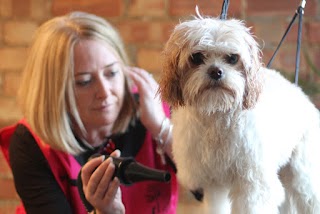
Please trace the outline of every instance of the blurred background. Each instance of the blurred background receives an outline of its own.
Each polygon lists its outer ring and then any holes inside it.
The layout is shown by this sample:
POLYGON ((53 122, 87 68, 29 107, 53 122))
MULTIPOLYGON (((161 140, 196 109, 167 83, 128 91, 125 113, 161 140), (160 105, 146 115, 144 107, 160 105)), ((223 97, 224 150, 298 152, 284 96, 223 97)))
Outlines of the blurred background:
MULTIPOLYGON (((105 18, 117 28, 122 36, 133 65, 141 67, 149 71, 158 79, 161 75, 161 53, 166 42, 175 25, 195 14, 195 6, 198 5, 201 15, 220 16, 223 0, 0 0, 0 128, 15 122, 22 116, 16 101, 16 96, 22 72, 28 52, 28 48, 37 27, 50 18, 76 10, 90 12, 105 18)), ((245 20, 248 26, 252 26, 252 30, 261 46, 264 64, 268 63, 297 9, 301 2, 297 0, 230 0, 228 16, 245 20)), ((303 19, 301 57, 299 83, 317 106, 320 108, 320 0, 307 0, 303 19)), ((297 42, 298 16, 292 28, 273 62, 271 67, 279 70, 285 74, 289 79, 293 81, 296 57, 297 42)), ((0 154, 0 214, 14 213, 15 207, 19 202, 13 183, 11 173, 1 153, 0 154)))

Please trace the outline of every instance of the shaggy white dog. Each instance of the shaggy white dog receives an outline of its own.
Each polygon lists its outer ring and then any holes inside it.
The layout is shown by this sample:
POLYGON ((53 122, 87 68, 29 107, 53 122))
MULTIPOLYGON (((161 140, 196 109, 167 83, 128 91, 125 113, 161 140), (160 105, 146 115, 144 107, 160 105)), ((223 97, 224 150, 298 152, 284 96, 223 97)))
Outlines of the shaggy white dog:
POLYGON ((164 71, 159 90, 163 99, 173 107, 172 121, 174 125, 173 132, 173 155, 177 165, 179 182, 193 193, 203 204, 201 213, 266 214, 284 213, 313 214, 320 213, 320 119, 319 112, 302 90, 287 80, 276 71, 263 67, 260 57, 260 50, 250 31, 241 21, 233 19, 223 20, 198 15, 194 19, 183 22, 176 26, 164 49, 164 71))

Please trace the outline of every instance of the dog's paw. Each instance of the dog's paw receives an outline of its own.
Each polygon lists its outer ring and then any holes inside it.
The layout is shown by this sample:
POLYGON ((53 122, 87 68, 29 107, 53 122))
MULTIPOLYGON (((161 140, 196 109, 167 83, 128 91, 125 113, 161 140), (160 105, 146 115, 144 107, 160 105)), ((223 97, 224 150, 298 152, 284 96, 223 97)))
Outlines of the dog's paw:
POLYGON ((204 193, 202 188, 198 188, 200 189, 192 190, 191 189, 191 193, 194 195, 195 199, 201 202, 203 201, 204 193))

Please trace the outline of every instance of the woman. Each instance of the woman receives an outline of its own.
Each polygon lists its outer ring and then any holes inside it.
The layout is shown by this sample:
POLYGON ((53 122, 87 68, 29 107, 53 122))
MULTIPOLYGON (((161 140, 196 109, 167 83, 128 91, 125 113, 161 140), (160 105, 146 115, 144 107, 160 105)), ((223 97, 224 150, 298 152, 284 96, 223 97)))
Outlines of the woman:
POLYGON ((91 14, 80 12, 76 12, 63 16, 54 18, 41 25, 36 34, 25 69, 19 96, 24 117, 17 125, 2 130, 1 137, 4 150, 8 147, 11 166, 17 191, 23 203, 23 208, 29 213, 87 213, 81 201, 75 181, 81 168, 84 194, 87 200, 95 209, 95 213, 175 213, 177 198, 177 187, 173 164, 169 159, 171 152, 171 130, 172 126, 167 118, 169 110, 161 102, 157 93, 158 85, 151 75, 142 69, 129 67, 127 57, 121 40, 115 29, 103 19, 91 14), (172 177, 170 183, 149 181, 137 183, 129 187, 121 185, 117 177, 113 178, 115 167, 110 157, 105 160, 106 155, 90 158, 94 154, 108 154, 119 156, 124 156, 132 156, 139 162, 150 167, 170 171, 172 177))

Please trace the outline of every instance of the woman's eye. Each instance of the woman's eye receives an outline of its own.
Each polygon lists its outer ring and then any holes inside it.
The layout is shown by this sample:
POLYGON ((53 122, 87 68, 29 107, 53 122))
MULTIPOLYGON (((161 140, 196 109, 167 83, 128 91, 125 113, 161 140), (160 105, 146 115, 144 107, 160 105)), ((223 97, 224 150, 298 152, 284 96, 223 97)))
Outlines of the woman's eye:
POLYGON ((197 53, 192 54, 190 58, 191 62, 195 65, 199 65, 204 63, 204 58, 205 58, 203 54, 201 52, 197 52, 197 53))
POLYGON ((89 75, 79 75, 77 78, 76 76, 75 83, 77 86, 85 86, 89 85, 92 81, 92 77, 89 75))
POLYGON ((77 86, 85 86, 89 84, 90 82, 90 80, 77 80, 76 83, 77 86))
POLYGON ((114 77, 118 74, 119 70, 110 70, 112 71, 107 71, 105 74, 106 77, 110 78, 114 77))
POLYGON ((239 60, 239 55, 237 54, 229 54, 231 55, 227 55, 225 59, 227 63, 232 64, 230 65, 235 65, 239 60))

